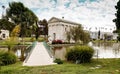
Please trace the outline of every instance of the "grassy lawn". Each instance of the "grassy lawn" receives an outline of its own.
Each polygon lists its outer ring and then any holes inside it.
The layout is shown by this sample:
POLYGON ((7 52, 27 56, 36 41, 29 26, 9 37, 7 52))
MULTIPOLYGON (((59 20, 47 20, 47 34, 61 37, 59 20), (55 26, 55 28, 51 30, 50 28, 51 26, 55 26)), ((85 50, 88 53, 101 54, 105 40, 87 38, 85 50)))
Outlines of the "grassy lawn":
POLYGON ((107 41, 101 40, 93 40, 95 41, 91 41, 95 43, 99 42, 103 42, 112 43, 116 43, 118 41, 116 40, 105 40, 107 41))
MULTIPOLYGON (((31 42, 36 41, 36 39, 31 37, 25 37, 24 40, 26 42, 31 42)), ((40 41, 44 41, 44 38, 43 37, 39 37, 37 41, 42 42, 40 41)))
POLYGON ((30 67, 23 67, 21 62, 17 62, 16 64, 6 66, 2 66, 0 70, 0 74, 120 74, 120 59, 100 59, 97 61, 98 60, 94 60, 90 63, 84 64, 76 64, 65 62, 63 63, 65 64, 57 65, 46 66, 30 67))
MULTIPOLYGON (((24 39, 25 45, 29 45, 31 43, 27 43, 30 42, 36 41, 35 38, 29 37, 25 37, 24 39)), ((5 40, 0 40, 0 45, 6 45, 6 44, 5 40)), ((43 37, 39 37, 37 41, 41 42, 45 40, 44 39, 43 37)), ((19 43, 21 44, 24 42, 20 41, 19 43)), ((16 43, 15 42, 15 44, 16 44, 16 43)), ((18 43, 17 43, 17 44, 18 44, 18 43)))

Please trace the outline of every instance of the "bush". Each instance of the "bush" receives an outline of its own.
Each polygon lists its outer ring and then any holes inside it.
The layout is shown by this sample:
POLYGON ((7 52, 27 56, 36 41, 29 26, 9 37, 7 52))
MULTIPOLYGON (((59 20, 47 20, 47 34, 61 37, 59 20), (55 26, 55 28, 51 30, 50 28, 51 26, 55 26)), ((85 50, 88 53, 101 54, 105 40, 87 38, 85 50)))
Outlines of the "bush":
POLYGON ((54 40, 53 39, 52 44, 62 44, 63 43, 62 40, 54 40))
POLYGON ((0 51, 0 61, 1 59, 0 63, 1 61, 0 65, 7 65, 11 64, 16 63, 17 59, 16 55, 14 53, 5 51, 0 51))
POLYGON ((68 61, 71 61, 79 63, 85 63, 90 62, 91 58, 92 58, 94 51, 91 47, 87 46, 75 46, 71 48, 68 48, 68 53, 67 51, 66 57, 68 61))
POLYGON ((62 44, 63 43, 62 40, 57 40, 58 45, 59 44, 62 44))
POLYGON ((63 64, 63 61, 60 59, 55 59, 54 62, 58 64, 63 64))

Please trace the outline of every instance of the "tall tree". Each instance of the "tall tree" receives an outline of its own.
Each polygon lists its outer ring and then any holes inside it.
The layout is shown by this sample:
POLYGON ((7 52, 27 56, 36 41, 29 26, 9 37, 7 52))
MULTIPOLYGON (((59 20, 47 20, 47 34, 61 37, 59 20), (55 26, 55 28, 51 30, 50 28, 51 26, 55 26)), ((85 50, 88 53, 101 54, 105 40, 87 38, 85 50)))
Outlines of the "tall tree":
POLYGON ((115 7, 117 11, 116 12, 115 14, 116 18, 112 21, 115 22, 117 30, 115 31, 117 32, 119 36, 118 35, 118 40, 120 40, 120 0, 117 2, 117 5, 115 7))
POLYGON ((36 15, 29 9, 22 4, 24 3, 18 2, 12 2, 10 3, 9 4, 9 8, 5 11, 7 11, 7 18, 11 18, 11 19, 15 24, 19 24, 21 27, 20 36, 23 37, 27 35, 27 33, 28 35, 27 30, 29 30, 31 25, 32 27, 33 25, 38 19, 36 15))
MULTIPOLYGON (((6 11, 6 15, 7 13, 6 17, 11 19, 15 24, 19 24, 20 26, 20 37, 22 37, 22 41, 24 45, 24 41, 23 39, 26 35, 27 36, 28 33, 27 33, 31 26, 34 26, 34 22, 35 24, 37 20, 38 22, 38 19, 36 15, 29 9, 22 4, 24 3, 18 2, 11 2, 10 4, 9 2, 9 7, 6 11)), ((23 62, 24 58, 24 54, 23 56, 24 51, 24 47, 22 47, 21 52, 22 56, 21 54, 21 59, 23 62)))
POLYGON ((16 24, 12 23, 5 19, 0 19, 0 29, 9 30, 11 32, 15 25, 16 24))
POLYGON ((48 33, 48 24, 46 19, 43 19, 42 23, 44 26, 44 35, 46 35, 47 37, 48 33))
POLYGON ((42 19, 44 20, 40 20, 38 23, 39 28, 38 29, 39 33, 37 34, 41 35, 44 35, 46 40, 47 40, 48 36, 48 23, 46 19, 42 19))
POLYGON ((115 6, 115 7, 117 11, 115 14, 116 18, 112 21, 115 22, 117 30, 120 30, 120 0, 117 2, 117 6, 115 6))
POLYGON ((46 35, 47 37, 48 33, 48 23, 46 19, 42 19, 44 20, 40 20, 39 23, 40 28, 40 32, 42 35, 46 35))

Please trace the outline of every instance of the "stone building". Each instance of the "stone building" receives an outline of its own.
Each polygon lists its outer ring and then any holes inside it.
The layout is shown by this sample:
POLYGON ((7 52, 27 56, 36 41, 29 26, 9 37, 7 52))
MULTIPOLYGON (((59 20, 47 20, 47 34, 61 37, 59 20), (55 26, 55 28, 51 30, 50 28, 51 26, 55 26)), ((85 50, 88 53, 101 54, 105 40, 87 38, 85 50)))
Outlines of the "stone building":
POLYGON ((5 39, 9 38, 9 31, 7 30, 0 30, 0 39, 5 39))
POLYGON ((63 19, 65 18, 59 19, 61 18, 52 17, 48 22, 48 35, 51 41, 54 40, 62 40, 64 42, 68 41, 67 40, 66 36, 66 32, 70 30, 70 28, 77 27, 75 26, 81 25, 81 24, 69 21, 65 20, 63 19))
POLYGON ((73 22, 65 20, 63 19, 65 18, 59 19, 61 18, 52 17, 48 22, 48 31, 49 41, 56 40, 62 40, 64 42, 68 41, 67 40, 66 36, 66 32, 70 30, 70 28, 76 27, 76 26, 80 25, 84 28, 82 29, 88 32, 89 32, 91 39, 99 39, 97 38, 101 39, 105 39, 105 35, 106 35, 111 39, 116 39, 117 37, 117 35, 112 32, 117 29, 115 27, 111 27, 105 26, 104 27, 94 26, 90 27, 92 26, 88 26, 82 25, 78 23, 73 22), (98 36, 99 35, 101 36, 98 36))

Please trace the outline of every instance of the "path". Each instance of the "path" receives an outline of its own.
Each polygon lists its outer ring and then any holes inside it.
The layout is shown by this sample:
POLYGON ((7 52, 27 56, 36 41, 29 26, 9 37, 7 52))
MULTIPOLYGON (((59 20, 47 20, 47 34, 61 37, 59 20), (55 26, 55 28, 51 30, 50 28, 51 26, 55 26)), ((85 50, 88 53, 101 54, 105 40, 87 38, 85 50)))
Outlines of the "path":
POLYGON ((51 57, 50 56, 47 51, 44 45, 43 46, 43 42, 37 42, 36 47, 35 45, 35 49, 34 47, 30 56, 27 61, 25 61, 23 62, 23 66, 40 66, 49 65, 56 64, 54 63, 53 62, 53 58, 51 57))

